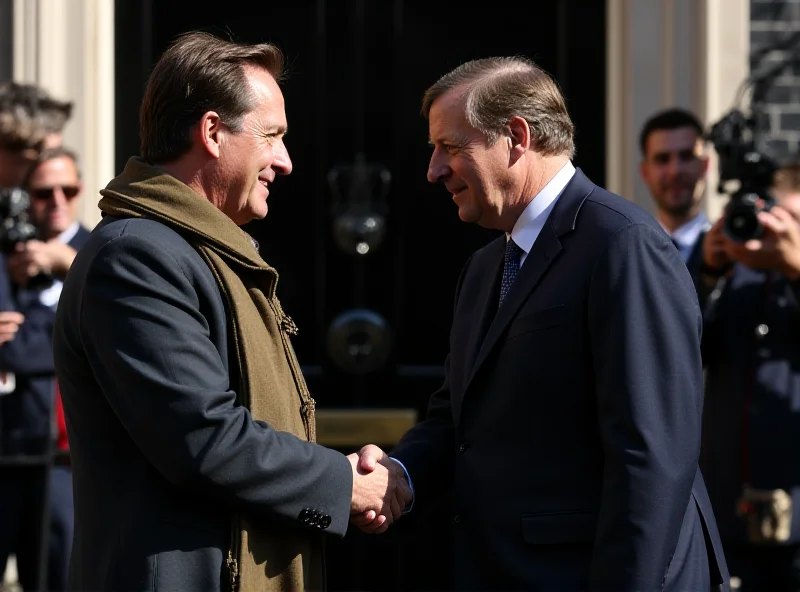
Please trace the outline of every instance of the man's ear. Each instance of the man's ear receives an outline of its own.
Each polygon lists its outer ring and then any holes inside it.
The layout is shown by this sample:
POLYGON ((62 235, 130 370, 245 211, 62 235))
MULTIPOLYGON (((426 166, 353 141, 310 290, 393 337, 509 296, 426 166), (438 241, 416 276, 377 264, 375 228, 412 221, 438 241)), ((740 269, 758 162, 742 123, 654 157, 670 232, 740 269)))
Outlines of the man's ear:
POLYGON ((704 154, 699 157, 702 162, 703 160, 704 174, 708 173, 710 166, 710 158, 708 154, 704 154))
POLYGON ((220 158, 221 137, 223 133, 223 125, 221 119, 217 113, 213 111, 208 111, 202 116, 196 129, 197 140, 207 153, 217 159, 220 158))
POLYGON ((532 147, 532 140, 530 132, 530 126, 526 120, 519 116, 515 116, 510 119, 508 124, 509 132, 509 136, 507 140, 510 144, 510 150, 509 157, 512 163, 516 162, 526 152, 532 147))

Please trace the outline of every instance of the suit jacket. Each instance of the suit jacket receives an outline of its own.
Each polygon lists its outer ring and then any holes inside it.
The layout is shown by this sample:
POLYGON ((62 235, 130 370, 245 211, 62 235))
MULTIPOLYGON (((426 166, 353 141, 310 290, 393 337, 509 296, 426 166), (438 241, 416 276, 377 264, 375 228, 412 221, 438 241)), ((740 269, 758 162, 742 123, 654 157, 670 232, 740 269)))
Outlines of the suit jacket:
POLYGON ((246 408, 236 403, 229 372, 235 348, 230 346, 225 302, 211 269, 186 240, 166 225, 146 219, 119 220, 109 217, 101 221, 75 259, 61 295, 54 332, 54 354, 69 432, 74 480, 75 533, 70 565, 70 586, 77 590, 212 590, 229 587, 225 563, 230 542, 231 511, 272 528, 278 543, 285 529, 308 536, 322 546, 322 529, 340 536, 348 529, 353 471, 344 455, 254 421, 246 408), (327 516, 326 522, 307 518, 327 516))
MULTIPOLYGON (((52 281, 46 281, 33 287, 21 287, 13 284, 7 271, 5 257, 0 256, 0 310, 15 310, 25 315, 25 321, 20 327, 14 339, 0 347, 0 370, 14 373, 17 387, 13 393, 0 397, 0 431, 2 439, 0 452, 7 454, 40 454, 46 451, 52 435, 52 408, 54 393, 54 372, 52 336, 57 307, 42 303, 39 298, 42 292, 52 286, 52 281)), ((88 239, 90 233, 84 226, 79 226, 77 233, 67 244, 78 251, 88 239)))
POLYGON ((457 589, 668 591, 703 590, 728 579, 712 511, 698 466, 702 404, 701 317, 691 278, 675 246, 653 218, 631 203, 594 185, 578 170, 559 198, 500 309, 497 305, 505 241, 503 236, 473 254, 464 267, 457 287, 444 386, 431 397, 427 417, 408 432, 391 453, 407 467, 419 500, 443 491, 451 495, 454 576, 457 589))

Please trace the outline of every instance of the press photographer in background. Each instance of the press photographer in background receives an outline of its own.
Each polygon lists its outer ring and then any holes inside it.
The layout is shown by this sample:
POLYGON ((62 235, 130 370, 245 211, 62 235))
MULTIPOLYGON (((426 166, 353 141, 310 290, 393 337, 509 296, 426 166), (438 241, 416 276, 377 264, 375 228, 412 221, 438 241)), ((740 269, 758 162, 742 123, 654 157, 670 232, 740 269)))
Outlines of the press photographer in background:
POLYGON ((734 200, 703 238, 700 297, 704 313, 703 357, 706 370, 706 386, 701 463, 732 576, 741 580, 741 592, 762 591, 779 592, 800 590, 800 387, 800 161, 775 171, 772 186, 763 191, 766 201, 734 200))
POLYGON ((4 571, 9 554, 15 555, 19 582, 24 589, 64 590, 73 529, 71 469, 65 463, 50 469, 40 461, 53 452, 55 434, 62 448, 66 447, 65 430, 54 430, 51 422, 58 417, 51 334, 61 280, 75 255, 75 250, 89 233, 75 222, 80 180, 74 155, 60 146, 62 129, 70 114, 72 104, 54 100, 36 85, 0 84, 0 261, 0 392, 0 455, 7 461, 0 466, 0 572, 4 571), (46 564, 41 563, 42 531, 48 532, 46 564), (39 465, 24 462, 39 459, 39 465))

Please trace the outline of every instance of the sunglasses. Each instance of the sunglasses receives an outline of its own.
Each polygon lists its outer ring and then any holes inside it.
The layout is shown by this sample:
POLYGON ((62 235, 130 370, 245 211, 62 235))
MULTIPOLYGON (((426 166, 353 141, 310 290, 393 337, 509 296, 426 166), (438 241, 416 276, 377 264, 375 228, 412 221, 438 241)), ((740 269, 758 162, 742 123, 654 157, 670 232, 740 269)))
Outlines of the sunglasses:
POLYGON ((44 201, 53 198, 57 188, 61 190, 66 198, 69 199, 75 198, 78 194, 80 190, 80 186, 53 186, 55 187, 32 188, 28 191, 31 197, 35 199, 44 201))

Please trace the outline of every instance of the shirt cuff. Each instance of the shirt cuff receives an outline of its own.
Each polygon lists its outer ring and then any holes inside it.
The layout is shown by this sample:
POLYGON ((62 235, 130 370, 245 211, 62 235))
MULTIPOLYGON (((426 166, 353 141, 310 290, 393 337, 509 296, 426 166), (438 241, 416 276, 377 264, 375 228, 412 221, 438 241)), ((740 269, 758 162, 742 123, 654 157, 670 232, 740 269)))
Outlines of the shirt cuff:
POLYGON ((412 494, 412 499, 410 504, 403 509, 402 513, 403 515, 408 514, 412 509, 414 504, 415 498, 415 492, 412 480, 406 468, 403 463, 394 457, 390 457, 393 461, 397 463, 403 470, 412 494))

